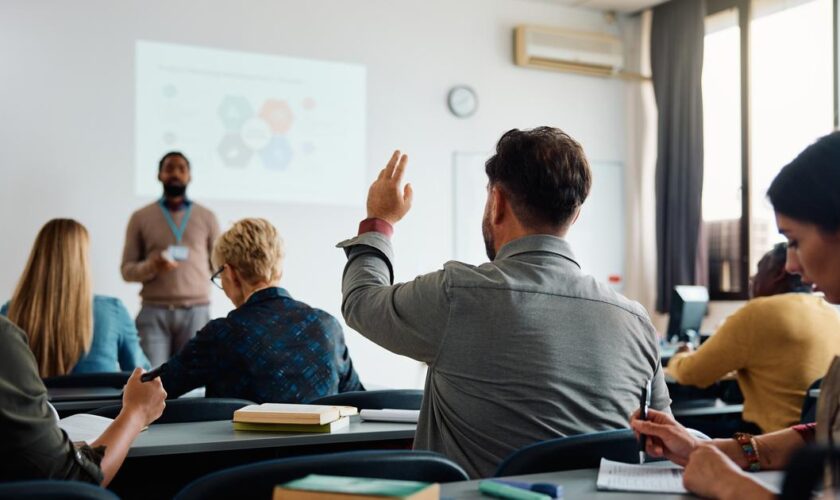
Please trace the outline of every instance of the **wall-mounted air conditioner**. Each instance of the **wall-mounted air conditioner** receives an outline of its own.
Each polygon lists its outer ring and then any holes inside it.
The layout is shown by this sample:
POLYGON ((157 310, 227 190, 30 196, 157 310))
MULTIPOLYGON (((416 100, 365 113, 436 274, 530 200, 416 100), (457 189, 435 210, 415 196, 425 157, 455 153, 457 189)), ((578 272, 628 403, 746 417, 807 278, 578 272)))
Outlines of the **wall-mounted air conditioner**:
POLYGON ((620 75, 624 65, 624 52, 621 40, 613 35, 601 33, 580 32, 566 29, 527 25, 522 25, 515 28, 515 64, 522 66, 573 72, 587 75, 607 77, 620 75))

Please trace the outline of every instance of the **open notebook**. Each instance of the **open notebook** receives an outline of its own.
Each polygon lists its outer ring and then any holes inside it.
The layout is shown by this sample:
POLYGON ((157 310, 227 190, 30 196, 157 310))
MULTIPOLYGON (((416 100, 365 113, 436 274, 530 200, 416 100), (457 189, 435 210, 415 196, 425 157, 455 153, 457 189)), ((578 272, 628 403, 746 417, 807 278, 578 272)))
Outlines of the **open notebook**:
MULTIPOLYGON (((670 462, 656 462, 643 465, 615 462, 602 458, 596 483, 599 490, 657 493, 674 493, 683 494, 688 492, 683 485, 683 468, 670 462)), ((754 478, 776 494, 780 492, 783 476, 780 471, 765 471, 752 474, 754 478)))

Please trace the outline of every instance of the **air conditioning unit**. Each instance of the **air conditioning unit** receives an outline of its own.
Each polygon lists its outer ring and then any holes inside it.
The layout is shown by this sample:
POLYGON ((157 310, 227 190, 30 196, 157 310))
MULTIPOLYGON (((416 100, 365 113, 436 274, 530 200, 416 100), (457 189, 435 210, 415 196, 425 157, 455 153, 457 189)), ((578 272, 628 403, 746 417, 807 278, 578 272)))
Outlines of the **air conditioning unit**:
POLYGON ((520 66, 557 70, 602 77, 619 76, 624 66, 624 52, 621 40, 615 36, 604 33, 581 32, 567 29, 527 25, 522 25, 515 28, 515 63, 520 66))

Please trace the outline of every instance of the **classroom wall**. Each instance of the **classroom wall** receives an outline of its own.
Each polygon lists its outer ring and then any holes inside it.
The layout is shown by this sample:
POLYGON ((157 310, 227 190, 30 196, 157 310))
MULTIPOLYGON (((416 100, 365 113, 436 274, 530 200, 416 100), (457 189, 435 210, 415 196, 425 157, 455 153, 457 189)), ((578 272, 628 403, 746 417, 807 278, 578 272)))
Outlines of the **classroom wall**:
MULTIPOLYGON (((124 283, 118 273, 125 225, 132 211, 152 200, 134 196, 134 44, 137 39, 197 45, 363 64, 367 67, 367 178, 371 181, 394 148, 402 148, 411 158, 407 176, 416 190, 413 210, 398 226, 394 240, 398 281, 437 269, 453 255, 451 163, 455 151, 491 151, 500 134, 511 127, 560 126, 581 141, 592 160, 624 163, 624 94, 621 80, 595 78, 515 67, 512 62, 512 29, 518 23, 537 23, 586 30, 617 31, 600 13, 526 0, 341 0, 161 1, 51 1, 7 0, 0 4, 0 209, 3 213, 0 277, 0 298, 10 296, 38 228, 51 217, 74 217, 90 229, 96 292, 120 297, 134 314, 139 309, 138 285, 124 283), (448 113, 444 100, 449 87, 467 83, 479 93, 479 112, 470 119, 457 119, 448 113)), ((334 243, 353 234, 364 215, 362 191, 359 205, 352 208, 199 200, 215 211, 224 227, 244 216, 261 216, 270 219, 285 237, 288 255, 283 283, 294 296, 340 317, 340 278, 345 259, 334 243)), ((348 343, 363 381, 371 386, 420 387, 424 378, 421 365, 386 352, 348 330, 348 343)), ((213 314, 222 315, 231 307, 220 291, 213 294, 213 314)), ((201 177, 201 164, 195 164, 193 175, 201 177)), ((156 165, 148 165, 149 175, 156 176, 156 165)))

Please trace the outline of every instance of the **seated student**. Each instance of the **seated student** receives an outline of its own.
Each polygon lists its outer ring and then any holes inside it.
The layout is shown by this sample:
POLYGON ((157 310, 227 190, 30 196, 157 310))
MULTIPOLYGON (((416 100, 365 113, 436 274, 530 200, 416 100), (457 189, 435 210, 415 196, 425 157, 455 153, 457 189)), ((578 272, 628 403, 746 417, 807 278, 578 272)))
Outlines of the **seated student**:
POLYGON ((505 457, 522 446, 550 438, 627 427, 626 415, 639 406, 639 396, 646 382, 653 379, 652 407, 668 411, 670 400, 661 369, 656 334, 644 309, 583 272, 564 237, 577 216, 592 184, 590 168, 580 145, 559 129, 544 127, 526 131, 512 130, 503 135, 485 168, 490 182, 482 227, 489 263, 478 266, 449 261, 443 269, 393 286, 394 254, 390 239, 394 225, 408 212, 412 199, 411 185, 401 186, 408 158, 397 151, 368 191, 367 219, 361 223, 357 237, 339 244, 349 255, 342 286, 344 315, 348 324, 381 347, 429 364, 415 447, 440 452, 459 463, 473 477, 489 477, 505 457))
POLYGON ((834 356, 840 353, 840 314, 821 297, 810 295, 811 285, 803 285, 800 276, 785 272, 787 245, 780 242, 760 260, 751 288, 752 300, 729 317, 716 333, 695 352, 688 351, 677 354, 670 360, 666 369, 680 384, 707 387, 727 373, 737 369, 738 383, 744 395, 743 417, 747 425, 741 430, 756 433, 776 431, 798 423, 804 398, 810 385, 825 374, 834 356))
POLYGON ((0 308, 0 313, 28 333, 28 343, 37 360, 41 377, 81 373, 130 371, 137 367, 149 369, 149 362, 140 347, 137 331, 120 299, 93 294, 89 258, 89 236, 84 226, 72 219, 53 219, 43 226, 36 237, 28 261, 11 300, 0 308))
MULTIPOLYGON (((700 496, 712 498, 770 499, 776 496, 745 470, 783 469, 794 452, 809 442, 813 442, 818 430, 826 441, 831 434, 837 435, 839 422, 834 418, 838 407, 833 407, 823 398, 819 404, 827 410, 824 421, 818 409, 817 423, 797 426, 758 436, 739 434, 732 439, 717 439, 710 442, 699 441, 669 415, 651 410, 648 421, 639 421, 637 411, 631 417, 631 426, 637 432, 647 435, 646 445, 648 454, 664 457, 686 467, 684 474, 684 485, 690 491, 700 496)), ((788 239, 787 272, 801 275, 805 282, 814 283, 831 304, 840 304, 840 131, 822 138, 807 148, 789 164, 783 168, 770 185, 768 196, 775 211, 778 230, 788 239)), ((835 358, 822 384, 822 394, 834 394, 840 381, 840 359, 835 358)))
POLYGON ((257 402, 304 403, 320 397, 341 392, 363 390, 346 347, 341 326, 335 318, 325 312, 293 299, 286 290, 278 286, 282 274, 283 244, 275 228, 265 219, 243 219, 236 223, 216 241, 212 254, 212 261, 218 268, 212 279, 221 288, 236 307, 227 317, 211 321, 171 359, 164 366, 162 381, 170 396, 176 397, 194 388, 206 385, 206 396, 242 398, 257 402))
POLYGON ((3 465, 0 469, 0 481, 40 479, 60 479, 85 481, 107 486, 120 467, 133 441, 145 426, 157 419, 164 410, 166 395, 158 379, 145 383, 140 381, 141 369, 137 368, 127 382, 122 399, 122 409, 114 421, 96 441, 77 448, 57 425, 54 412, 47 403, 47 391, 41 379, 35 357, 28 347, 26 333, 5 318, 0 317, 0 389, 0 454, 3 458, 3 465))

